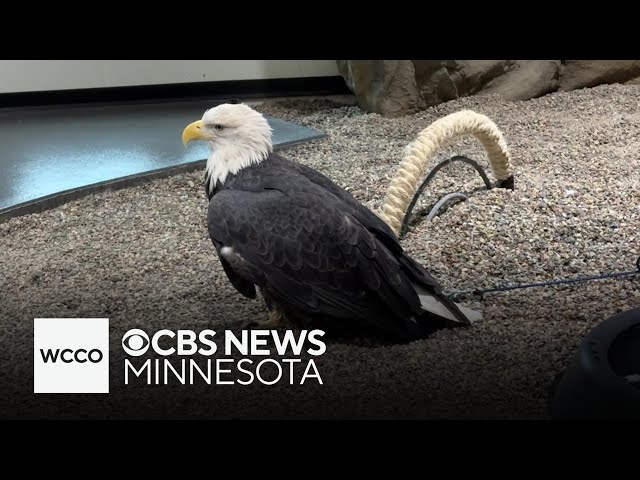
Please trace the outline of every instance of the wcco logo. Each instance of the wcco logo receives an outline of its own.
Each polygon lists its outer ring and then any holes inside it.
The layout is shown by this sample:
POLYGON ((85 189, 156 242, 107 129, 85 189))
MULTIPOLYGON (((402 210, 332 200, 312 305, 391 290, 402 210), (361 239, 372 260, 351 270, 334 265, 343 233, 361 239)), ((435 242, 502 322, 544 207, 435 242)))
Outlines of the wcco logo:
POLYGON ((49 349, 48 350, 40 349, 43 361, 46 363, 55 363, 59 360, 65 363, 70 363, 74 362, 83 363, 89 361, 93 363, 98 363, 103 360, 104 355, 100 350, 96 349, 89 350, 83 349, 74 350, 70 349, 66 349, 62 350, 58 349, 53 350, 49 349))
POLYGON ((79 319, 75 318, 36 318, 34 322, 34 393, 109 393, 109 357, 108 344, 109 340, 108 319, 98 318, 79 319))

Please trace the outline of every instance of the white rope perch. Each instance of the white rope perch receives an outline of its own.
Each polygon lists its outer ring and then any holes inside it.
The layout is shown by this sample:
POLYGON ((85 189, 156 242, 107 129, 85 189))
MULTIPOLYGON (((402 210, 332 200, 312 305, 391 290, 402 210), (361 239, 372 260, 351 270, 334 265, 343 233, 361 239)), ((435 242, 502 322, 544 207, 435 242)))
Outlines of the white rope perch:
POLYGON ((391 183, 379 214, 382 219, 387 222, 395 233, 399 234, 406 211, 426 170, 429 158, 439 149, 452 139, 461 135, 472 134, 481 142, 487 154, 493 173, 498 180, 505 180, 512 176, 512 170, 509 150, 502 134, 494 122, 484 115, 470 110, 464 110, 449 115, 435 121, 420 133, 415 141, 408 145, 398 170, 391 183))

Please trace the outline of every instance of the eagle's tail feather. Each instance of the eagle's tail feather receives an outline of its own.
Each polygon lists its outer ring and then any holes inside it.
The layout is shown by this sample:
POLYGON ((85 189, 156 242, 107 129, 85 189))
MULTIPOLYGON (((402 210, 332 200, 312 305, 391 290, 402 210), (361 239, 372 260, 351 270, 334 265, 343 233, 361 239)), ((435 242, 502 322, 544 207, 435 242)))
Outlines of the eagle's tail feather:
POLYGON ((454 322, 460 324, 468 325, 476 322, 482 320, 482 314, 456 303, 443 293, 438 283, 424 267, 407 255, 404 255, 399 258, 401 267, 409 279, 412 286, 419 298, 422 310, 431 314, 431 317, 435 316, 448 322, 454 322))
POLYGON ((462 305, 454 302, 447 297, 441 295, 430 293, 423 289, 417 288, 422 309, 432 314, 450 321, 468 325, 482 320, 482 314, 476 311, 462 305))
POLYGON ((475 323, 481 321, 483 318, 483 314, 480 312, 473 310, 458 303, 455 303, 456 305, 460 310, 467 318, 470 322, 471 323, 475 323))

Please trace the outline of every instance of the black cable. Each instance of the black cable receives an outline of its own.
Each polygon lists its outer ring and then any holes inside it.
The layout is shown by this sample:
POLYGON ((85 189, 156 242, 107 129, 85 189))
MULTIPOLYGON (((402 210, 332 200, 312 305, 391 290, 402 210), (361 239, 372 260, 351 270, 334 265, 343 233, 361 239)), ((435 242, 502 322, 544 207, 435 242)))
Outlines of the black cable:
POLYGON ((513 290, 518 289, 530 288, 547 286, 565 284, 571 284, 602 279, 617 278, 625 276, 636 275, 640 274, 640 257, 637 258, 636 265, 636 269, 632 271, 620 272, 616 272, 605 274, 580 277, 573 279, 564 279, 552 280, 545 282, 537 282, 515 285, 501 286, 485 289, 477 289, 452 293, 452 297, 457 297, 464 294, 471 293, 475 295, 479 295, 482 300, 484 294, 489 293, 513 290))
POLYGON ((400 233, 400 237, 404 236, 407 231, 410 218, 413 210, 420 196, 430 182, 435 176, 439 170, 445 166, 457 161, 469 164, 478 172, 482 179, 487 190, 489 190, 493 187, 482 166, 475 161, 467 157, 461 155, 457 155, 443 161, 438 164, 432 169, 414 195, 411 202, 408 207, 403 220, 400 233))

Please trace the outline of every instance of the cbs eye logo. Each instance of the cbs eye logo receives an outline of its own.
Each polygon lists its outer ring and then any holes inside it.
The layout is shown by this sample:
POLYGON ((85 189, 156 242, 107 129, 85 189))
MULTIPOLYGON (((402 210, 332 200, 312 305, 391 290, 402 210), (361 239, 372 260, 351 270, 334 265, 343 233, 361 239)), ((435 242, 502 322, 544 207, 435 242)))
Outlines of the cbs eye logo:
POLYGON ((142 329, 132 329, 125 333, 122 339, 122 347, 128 355, 135 356, 141 356, 148 350, 150 343, 148 335, 142 329))

